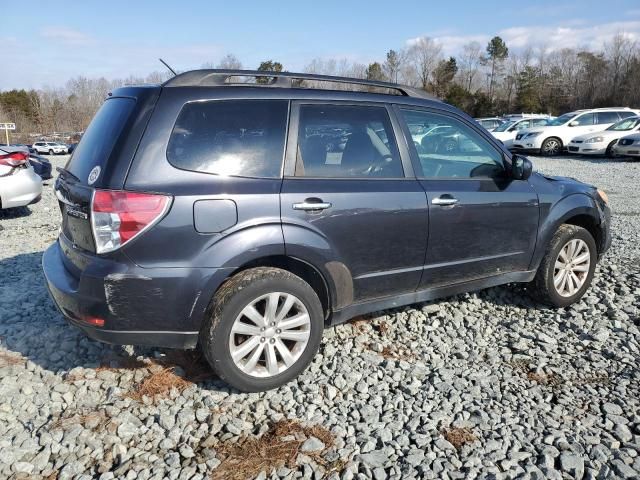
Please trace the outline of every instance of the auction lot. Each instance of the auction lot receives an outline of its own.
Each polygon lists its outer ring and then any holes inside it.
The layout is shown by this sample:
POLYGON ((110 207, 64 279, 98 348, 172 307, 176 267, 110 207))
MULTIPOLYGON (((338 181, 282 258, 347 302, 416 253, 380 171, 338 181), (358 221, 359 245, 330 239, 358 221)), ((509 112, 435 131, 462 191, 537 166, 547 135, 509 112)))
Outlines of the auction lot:
MULTIPOLYGON (((335 478, 638 478, 640 468, 640 162, 565 156, 554 158, 532 158, 536 170, 596 184, 607 192, 613 209, 613 245, 597 269, 593 286, 579 303, 564 310, 547 309, 531 301, 521 286, 501 287, 372 315, 325 331, 323 343, 312 365, 295 381, 277 390, 258 394, 239 394, 212 377, 197 355, 128 347, 113 347, 90 340, 65 322, 48 296, 40 266, 42 251, 57 237, 60 218, 52 180, 46 182, 41 203, 0 214, 0 478, 136 478, 335 478)), ((48 157, 56 167, 64 165, 67 156, 48 157)))

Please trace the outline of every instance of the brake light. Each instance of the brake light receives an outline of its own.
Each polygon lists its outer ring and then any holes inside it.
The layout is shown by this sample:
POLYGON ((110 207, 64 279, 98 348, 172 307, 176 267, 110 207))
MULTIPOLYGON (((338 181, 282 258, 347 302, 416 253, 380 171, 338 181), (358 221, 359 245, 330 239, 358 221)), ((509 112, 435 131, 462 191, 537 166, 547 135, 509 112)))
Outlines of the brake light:
POLYGON ((28 161, 29 155, 23 152, 14 152, 4 155, 0 155, 0 165, 3 165, 12 167, 16 167, 24 164, 28 161))
POLYGON ((171 197, 165 195, 111 190, 95 190, 93 196, 91 222, 97 253, 106 253, 116 250, 160 220, 168 209, 171 197))

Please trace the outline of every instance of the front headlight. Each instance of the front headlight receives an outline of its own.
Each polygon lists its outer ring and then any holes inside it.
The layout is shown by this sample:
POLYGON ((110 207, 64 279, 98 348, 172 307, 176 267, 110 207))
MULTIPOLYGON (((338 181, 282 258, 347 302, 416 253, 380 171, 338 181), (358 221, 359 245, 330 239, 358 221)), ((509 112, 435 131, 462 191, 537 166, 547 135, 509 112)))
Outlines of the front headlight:
POLYGON ((599 137, 593 137, 586 140, 585 143, 600 143, 604 141, 604 138, 601 136, 597 136, 599 137))
POLYGON ((601 189, 597 189, 597 192, 599 196, 603 201, 606 205, 607 204, 609 203, 607 194, 602 190, 601 189))
POLYGON ((525 135, 526 138, 534 138, 542 134, 542 132, 532 132, 525 135))

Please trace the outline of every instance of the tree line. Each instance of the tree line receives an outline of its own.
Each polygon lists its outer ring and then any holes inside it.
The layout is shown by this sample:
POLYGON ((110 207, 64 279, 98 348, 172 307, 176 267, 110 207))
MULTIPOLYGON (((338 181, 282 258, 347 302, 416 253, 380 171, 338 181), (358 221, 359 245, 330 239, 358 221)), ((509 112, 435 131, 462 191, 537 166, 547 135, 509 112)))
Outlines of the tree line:
MULTIPOLYGON (((304 72, 395 82, 420 88, 460 108, 475 117, 521 112, 549 113, 555 115, 575 109, 608 106, 625 106, 640 107, 640 45, 621 34, 617 34, 598 51, 568 48, 553 50, 546 47, 532 47, 513 51, 500 36, 495 36, 484 46, 477 42, 466 43, 456 56, 443 56, 443 45, 433 38, 423 37, 414 40, 405 48, 389 50, 382 58, 367 65, 343 59, 313 59, 304 68, 304 72)), ((11 121, 17 124, 19 137, 31 132, 46 134, 54 132, 80 132, 84 130, 110 90, 126 84, 159 83, 170 77, 169 72, 154 72, 143 78, 135 77, 111 80, 78 76, 69 80, 64 87, 35 90, 15 90, 0 92, 0 121, 11 121)), ((216 63, 203 63, 202 68, 242 69, 242 62, 235 56, 229 53, 216 63)), ((286 66, 273 59, 262 62, 256 69, 263 71, 284 71, 286 66)))

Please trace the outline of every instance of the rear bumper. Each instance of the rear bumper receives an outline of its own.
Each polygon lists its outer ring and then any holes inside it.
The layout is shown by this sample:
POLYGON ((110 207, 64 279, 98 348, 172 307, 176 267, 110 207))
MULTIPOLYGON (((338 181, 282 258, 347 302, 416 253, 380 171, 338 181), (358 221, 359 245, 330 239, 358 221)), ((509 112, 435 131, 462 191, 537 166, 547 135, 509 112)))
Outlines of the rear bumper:
POLYGON ((8 176, 0 178, 0 200, 2 203, 2 208, 11 208, 24 206, 36 203, 40 200, 42 192, 42 180, 31 168, 20 170, 8 176))
POLYGON ((58 308, 71 324, 82 329, 89 337, 106 343, 142 345, 175 348, 192 348, 197 344, 199 328, 212 295, 228 274, 227 269, 199 269, 165 268, 144 269, 133 264, 96 256, 84 255, 85 269, 76 277, 64 264, 69 261, 61 249, 70 247, 57 241, 44 252, 42 260, 43 269, 50 295, 58 308), (105 322, 101 328, 89 323, 89 319, 99 319, 105 322))

